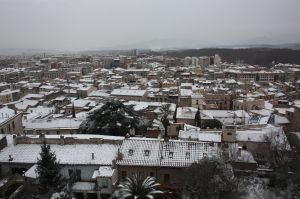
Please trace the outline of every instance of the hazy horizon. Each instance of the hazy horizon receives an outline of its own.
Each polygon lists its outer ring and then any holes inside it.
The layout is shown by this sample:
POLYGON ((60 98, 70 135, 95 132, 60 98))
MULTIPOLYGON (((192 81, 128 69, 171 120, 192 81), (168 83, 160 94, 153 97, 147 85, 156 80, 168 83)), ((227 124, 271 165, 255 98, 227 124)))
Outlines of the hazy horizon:
POLYGON ((300 5, 300 0, 289 0, 285 1, 279 0, 249 0, 245 1, 235 0, 212 0, 208 1, 194 0, 78 0, 0 0, 0 48, 22 48, 68 50, 90 50, 134 48, 160 49, 165 48, 200 48, 212 46, 256 44, 300 43, 300 13, 298 9, 300 5))

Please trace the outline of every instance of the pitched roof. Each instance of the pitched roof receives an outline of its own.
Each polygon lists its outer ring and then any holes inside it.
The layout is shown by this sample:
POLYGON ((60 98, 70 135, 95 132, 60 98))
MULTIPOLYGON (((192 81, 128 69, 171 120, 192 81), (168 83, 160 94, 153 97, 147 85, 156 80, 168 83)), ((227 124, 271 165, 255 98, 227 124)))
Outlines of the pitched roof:
MULTIPOLYGON (((119 145, 117 144, 83 144, 63 145, 51 144, 51 150, 55 152, 58 161, 62 164, 95 165, 112 165, 112 160, 114 160, 116 156, 119 145), (92 157, 92 153, 94 153, 94 160, 92 157)), ((20 144, 16 145, 13 145, 6 147, 1 151, 0 156, 0 162, 5 163, 28 163, 33 164, 37 163, 37 161, 41 149, 41 145, 37 144, 20 144), (9 161, 9 155, 10 155, 13 160, 9 161)))
POLYGON ((122 156, 123 156, 122 160, 118 160, 118 164, 122 165, 126 165, 145 166, 143 165, 152 166, 159 166, 160 156, 160 147, 161 149, 160 141, 155 139, 143 139, 139 140, 135 139, 127 139, 123 141, 121 148, 122 156), (145 154, 148 152, 145 150, 149 150, 149 154, 145 154))
POLYGON ((130 138, 123 141, 120 151, 123 157, 117 160, 117 165, 143 166, 151 166, 174 167, 186 167, 195 162, 201 160, 205 156, 211 157, 219 155, 217 154, 218 148, 216 144, 212 144, 203 142, 199 142, 176 140, 172 140, 166 141, 158 139, 150 139, 146 138, 142 139, 138 139, 130 138))
POLYGON ((2 123, 7 121, 8 120, 9 120, 16 115, 15 111, 14 110, 9 108, 6 106, 0 109, 0 124, 2 124, 2 123))

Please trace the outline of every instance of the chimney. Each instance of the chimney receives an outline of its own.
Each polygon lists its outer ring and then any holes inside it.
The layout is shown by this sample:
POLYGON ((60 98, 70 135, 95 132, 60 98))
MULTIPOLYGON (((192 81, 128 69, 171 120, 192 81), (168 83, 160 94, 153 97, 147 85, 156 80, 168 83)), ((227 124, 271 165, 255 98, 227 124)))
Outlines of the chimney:
POLYGON ((9 157, 8 161, 11 161, 9 162, 13 161, 13 159, 11 155, 9 155, 9 157))
POLYGON ((164 139, 165 142, 168 142, 169 141, 169 137, 167 136, 165 136, 164 139))
POLYGON ((116 169, 116 160, 114 160, 116 159, 112 160, 112 168, 115 169, 116 169))
POLYGON ((242 156, 241 155, 242 147, 240 146, 238 146, 237 156, 237 158, 242 156))
POLYGON ((60 145, 64 145, 65 144, 64 140, 64 136, 62 134, 60 137, 60 145))
POLYGON ((121 149, 118 149, 117 156, 117 160, 123 160, 123 155, 121 151, 119 150, 121 149))
POLYGON ((95 159, 94 154, 93 152, 92 154, 92 160, 94 160, 95 159))
POLYGON ((17 136, 15 135, 13 135, 13 144, 14 146, 17 145, 17 136))

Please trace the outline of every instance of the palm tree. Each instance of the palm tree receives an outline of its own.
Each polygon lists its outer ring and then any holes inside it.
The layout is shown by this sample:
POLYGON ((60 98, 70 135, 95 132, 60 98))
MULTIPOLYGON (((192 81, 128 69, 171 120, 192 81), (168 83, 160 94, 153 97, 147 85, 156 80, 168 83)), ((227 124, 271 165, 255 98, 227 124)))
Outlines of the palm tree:
POLYGON ((145 178, 143 176, 139 175, 134 175, 133 177, 129 177, 118 185, 118 188, 113 195, 113 198, 132 199, 152 199, 156 196, 164 194, 163 193, 163 192, 157 189, 160 185, 160 184, 155 182, 155 178, 149 176, 145 178))
POLYGON ((161 120, 162 123, 164 127, 165 131, 165 137, 167 137, 167 129, 170 124, 168 118, 168 117, 172 112, 170 108, 170 104, 165 104, 161 106, 159 110, 160 110, 161 120))
POLYGON ((163 118, 163 116, 167 116, 171 114, 172 112, 170 108, 171 105, 169 104, 165 104, 161 106, 159 110, 160 112, 160 114, 163 118))

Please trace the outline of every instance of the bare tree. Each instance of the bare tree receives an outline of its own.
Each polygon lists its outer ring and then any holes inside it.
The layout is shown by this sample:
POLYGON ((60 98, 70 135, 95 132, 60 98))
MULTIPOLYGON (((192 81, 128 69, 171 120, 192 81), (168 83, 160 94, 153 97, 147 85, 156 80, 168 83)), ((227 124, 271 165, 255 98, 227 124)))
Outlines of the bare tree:
POLYGON ((287 138, 282 128, 276 127, 272 128, 268 128, 267 133, 265 136, 265 140, 270 144, 270 153, 269 160, 268 160, 271 165, 271 169, 273 169, 273 171, 270 176, 269 186, 276 188, 285 189, 290 185, 292 178, 290 178, 290 173, 292 170, 291 168, 291 164, 294 158, 292 157, 294 156, 290 146, 287 138))
POLYGON ((241 193, 239 189, 238 184, 233 174, 232 166, 219 159, 213 159, 205 158, 200 161, 196 163, 193 163, 190 167, 185 169, 182 175, 181 184, 182 192, 190 198, 195 199, 205 198, 209 199, 222 198, 235 198, 241 193))

